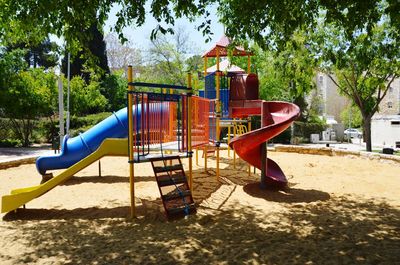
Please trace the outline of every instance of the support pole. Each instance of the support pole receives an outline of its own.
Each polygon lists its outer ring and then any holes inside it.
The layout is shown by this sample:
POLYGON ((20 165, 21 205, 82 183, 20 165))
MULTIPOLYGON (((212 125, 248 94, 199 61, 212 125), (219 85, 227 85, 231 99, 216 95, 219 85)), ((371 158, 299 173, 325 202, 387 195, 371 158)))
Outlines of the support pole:
POLYGON ((187 124, 188 128, 187 129, 188 133, 187 138, 188 136, 188 144, 189 164, 189 186, 192 193, 193 191, 193 184, 192 165, 192 137, 191 133, 192 115, 192 82, 191 77, 192 79, 191 73, 188 73, 188 78, 187 76, 188 82, 188 87, 190 90, 188 94, 187 101, 188 99, 188 120, 187 124))
POLYGON ((207 163, 208 149, 207 145, 205 145, 203 151, 204 149, 203 153, 204 157, 204 167, 206 173, 208 169, 206 168, 208 167, 207 163))
POLYGON ((64 109, 63 88, 63 84, 60 76, 58 80, 58 84, 59 108, 59 125, 60 133, 59 131, 60 141, 60 148, 62 148, 64 133, 64 109))
POLYGON ((221 112, 220 101, 220 64, 219 62, 220 58, 219 53, 219 49, 217 46, 216 51, 216 80, 216 110, 217 114, 216 119, 216 143, 217 141, 216 148, 216 153, 217 151, 216 158, 216 176, 217 180, 219 179, 220 171, 219 165, 220 153, 220 146, 219 148, 220 142, 220 116, 221 112))
MULTIPOLYGON (((236 153, 234 149, 233 150, 233 157, 234 169, 236 169, 236 153)), ((237 134, 237 125, 238 124, 234 123, 233 132, 235 138, 237 134)), ((235 118, 234 120, 236 120, 235 118)))
MULTIPOLYGON (((251 130, 251 119, 249 116, 248 123, 248 132, 252 131, 251 130)), ((250 177, 251 173, 251 166, 252 165, 248 164, 248 174, 250 177)))
POLYGON ((67 135, 69 135, 70 123, 70 52, 68 52, 67 73, 67 82, 68 80, 67 87, 67 108, 66 127, 66 131, 67 135))
MULTIPOLYGON (((267 169, 268 165, 267 164, 267 142, 265 142, 260 145, 261 150, 261 174, 260 185, 261 189, 266 189, 267 187, 266 183, 267 169)), ((268 108, 267 102, 263 101, 265 102, 262 102, 261 117, 261 128, 267 126, 268 108)))
POLYGON ((229 124, 228 127, 228 138, 227 136, 228 142, 227 140, 228 146, 228 157, 230 157, 230 146, 229 146, 231 135, 231 124, 229 124))
MULTIPOLYGON (((130 215, 132 219, 136 216, 135 209, 135 202, 134 179, 134 150, 133 145, 134 147, 133 136, 133 117, 132 112, 133 98, 133 94, 129 93, 128 96, 128 130, 129 134, 128 138, 129 142, 129 164, 130 186, 130 198, 131 204, 130 215)), ((128 83, 132 82, 133 80, 132 66, 128 66, 128 83)), ((132 85, 128 85, 128 90, 131 91, 134 89, 132 85)))

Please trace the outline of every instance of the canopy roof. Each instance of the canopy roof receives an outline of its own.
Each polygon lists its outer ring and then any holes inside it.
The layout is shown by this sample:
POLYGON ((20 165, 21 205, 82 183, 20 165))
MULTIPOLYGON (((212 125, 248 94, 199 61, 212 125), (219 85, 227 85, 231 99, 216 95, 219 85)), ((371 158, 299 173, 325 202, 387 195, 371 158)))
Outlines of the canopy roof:
MULTIPOLYGON (((229 60, 225 60, 219 63, 219 70, 223 72, 240 73, 245 73, 245 70, 235 65, 232 64, 231 65, 229 60)), ((207 73, 213 73, 217 71, 217 66, 215 65, 208 68, 206 69, 207 73)))
MULTIPOLYGON (((228 48, 227 48, 231 42, 227 36, 223 35, 217 43, 209 50, 205 53, 204 53, 202 57, 217 57, 217 50, 219 50, 219 55, 220 57, 224 57, 228 56, 228 48)), ((247 51, 243 48, 238 46, 233 49, 233 55, 236 56, 242 56, 253 55, 253 53, 247 51)))

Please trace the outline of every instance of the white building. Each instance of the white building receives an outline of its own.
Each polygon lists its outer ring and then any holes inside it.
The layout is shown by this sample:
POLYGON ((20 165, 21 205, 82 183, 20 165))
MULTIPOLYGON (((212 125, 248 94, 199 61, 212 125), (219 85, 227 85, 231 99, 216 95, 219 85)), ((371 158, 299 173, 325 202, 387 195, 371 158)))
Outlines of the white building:
POLYGON ((386 96, 381 102, 379 111, 373 116, 371 123, 371 136, 373 144, 379 146, 395 147, 400 148, 400 79, 395 79, 391 85, 386 96))
POLYGON ((375 115, 371 123, 371 135, 372 143, 376 146, 389 147, 396 148, 400 148, 400 115, 375 115))

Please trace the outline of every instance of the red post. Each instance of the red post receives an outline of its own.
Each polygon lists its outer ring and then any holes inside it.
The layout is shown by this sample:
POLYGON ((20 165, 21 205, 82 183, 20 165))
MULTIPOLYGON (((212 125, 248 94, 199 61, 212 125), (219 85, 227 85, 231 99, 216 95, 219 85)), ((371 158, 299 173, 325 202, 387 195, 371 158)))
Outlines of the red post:
MULTIPOLYGON (((260 149, 261 157, 261 174, 260 185, 261 189, 266 189, 267 187, 266 183, 267 169, 268 168, 267 161, 267 142, 265 142, 260 145, 261 151, 260 149)), ((261 116, 261 127, 264 127, 268 125, 268 119, 269 113, 268 106, 266 101, 262 101, 261 116)))

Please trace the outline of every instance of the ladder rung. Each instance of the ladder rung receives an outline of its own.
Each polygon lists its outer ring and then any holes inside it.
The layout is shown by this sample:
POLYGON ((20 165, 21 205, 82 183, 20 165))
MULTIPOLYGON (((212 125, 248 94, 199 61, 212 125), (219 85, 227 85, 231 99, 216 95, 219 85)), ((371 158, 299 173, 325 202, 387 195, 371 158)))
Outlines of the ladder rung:
POLYGON ((177 184, 186 183, 186 176, 184 175, 179 174, 175 174, 171 176, 159 176, 157 177, 157 181, 160 187, 168 186, 177 184))
POLYGON ((154 172, 157 173, 172 171, 177 170, 182 170, 183 168, 181 164, 177 164, 177 165, 168 166, 158 167, 154 167, 154 172))
POLYGON ((180 194, 178 191, 175 191, 164 195, 162 196, 165 201, 175 200, 173 199, 175 199, 184 197, 189 196, 191 195, 191 191, 189 190, 184 190, 183 192, 182 190, 180 194))
MULTIPOLYGON (((185 211, 186 211, 186 207, 185 206, 180 207, 172 208, 167 209, 167 214, 170 215, 175 215, 175 216, 179 215, 183 215, 187 214, 185 211)), ((196 210, 196 208, 194 204, 189 204, 187 207, 188 209, 188 214, 189 214, 194 213, 196 210)))

